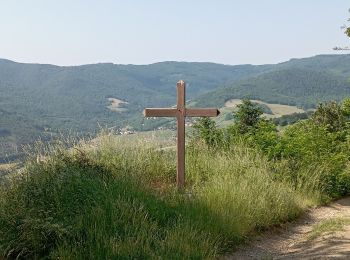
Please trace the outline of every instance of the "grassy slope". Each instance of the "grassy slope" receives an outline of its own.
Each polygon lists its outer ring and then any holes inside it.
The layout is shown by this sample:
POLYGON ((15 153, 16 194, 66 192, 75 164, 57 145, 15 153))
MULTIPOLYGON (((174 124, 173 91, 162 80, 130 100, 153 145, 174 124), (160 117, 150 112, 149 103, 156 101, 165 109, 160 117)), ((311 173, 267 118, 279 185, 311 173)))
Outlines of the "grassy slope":
POLYGON ((242 145, 237 145, 228 153, 214 154, 199 144, 187 148, 187 189, 179 193, 173 185, 176 173, 173 150, 158 150, 153 148, 150 142, 134 140, 122 140, 113 136, 104 135, 92 143, 78 145, 76 149, 67 150, 56 148, 53 153, 42 162, 34 162, 28 163, 22 177, 6 179, 0 190, 0 255, 6 256, 37 257, 48 256, 52 258, 75 259, 118 258, 161 258, 165 259, 212 258, 229 250, 236 244, 258 231, 296 217, 308 206, 318 203, 319 199, 317 191, 300 188, 295 190, 287 183, 274 180, 272 171, 266 158, 259 153, 242 145))

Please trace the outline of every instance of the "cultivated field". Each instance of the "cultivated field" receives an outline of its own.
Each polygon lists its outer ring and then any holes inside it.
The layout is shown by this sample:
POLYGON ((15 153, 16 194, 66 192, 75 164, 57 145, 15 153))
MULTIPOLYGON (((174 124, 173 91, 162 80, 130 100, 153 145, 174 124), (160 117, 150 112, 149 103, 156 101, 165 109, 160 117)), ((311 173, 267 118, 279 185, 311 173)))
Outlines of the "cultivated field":
MULTIPOLYGON (((305 112, 304 110, 297 107, 288 105, 276 104, 267 103, 259 100, 251 100, 252 102, 265 105, 270 108, 273 114, 274 115, 270 115, 264 114, 267 118, 274 118, 295 113, 301 113, 305 112)), ((242 100, 240 99, 231 99, 225 103, 225 107, 230 108, 234 108, 238 106, 236 105, 242 104, 242 100)))
POLYGON ((128 104, 128 102, 115 98, 108 98, 108 100, 110 103, 110 105, 106 108, 108 108, 112 111, 117 112, 123 112, 127 111, 127 109, 121 106, 124 104, 128 104))
POLYGON ((0 172, 2 171, 6 171, 11 170, 16 168, 17 164, 18 163, 9 163, 7 164, 0 164, 0 172))

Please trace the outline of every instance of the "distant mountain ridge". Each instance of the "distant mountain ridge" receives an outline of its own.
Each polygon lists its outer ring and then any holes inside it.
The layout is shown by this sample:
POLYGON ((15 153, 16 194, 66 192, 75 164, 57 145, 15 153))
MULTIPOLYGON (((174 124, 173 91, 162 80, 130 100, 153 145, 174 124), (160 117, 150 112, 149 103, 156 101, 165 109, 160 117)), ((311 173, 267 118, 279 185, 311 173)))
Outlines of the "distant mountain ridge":
MULTIPOLYGON (((154 128, 155 124, 143 119, 142 112, 143 108, 149 106, 156 107, 174 105, 176 98, 175 84, 180 78, 187 82, 187 99, 198 105, 221 106, 228 99, 245 97, 283 104, 293 104, 303 107, 313 107, 320 101, 331 99, 339 99, 350 94, 349 82, 350 74, 350 55, 321 55, 313 57, 293 60, 273 65, 227 65, 202 62, 163 62, 146 65, 122 65, 106 63, 64 67, 46 64, 32 64, 18 63, 0 58, 0 155, 8 152, 8 144, 21 144, 32 141, 40 135, 49 138, 59 131, 71 130, 83 133, 93 132, 100 127, 118 127, 130 125, 142 130, 154 128), (113 111, 109 108, 111 99, 124 101, 122 109, 113 111)), ((158 124, 163 123, 159 119, 158 124)))

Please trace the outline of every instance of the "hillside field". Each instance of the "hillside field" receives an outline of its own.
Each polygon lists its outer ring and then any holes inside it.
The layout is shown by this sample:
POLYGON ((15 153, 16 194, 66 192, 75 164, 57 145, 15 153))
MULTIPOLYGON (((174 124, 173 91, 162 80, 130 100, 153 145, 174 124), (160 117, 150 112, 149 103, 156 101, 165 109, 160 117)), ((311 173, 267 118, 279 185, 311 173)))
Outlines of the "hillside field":
MULTIPOLYGON (((272 104, 268 103, 258 100, 250 100, 253 102, 258 104, 262 104, 266 106, 271 109, 272 114, 270 114, 274 117, 279 117, 285 115, 289 115, 295 113, 303 113, 306 111, 295 106, 286 105, 278 104, 272 104)), ((225 107, 231 107, 235 108, 237 105, 242 104, 242 101, 238 99, 234 99, 230 100, 225 103, 225 107)))

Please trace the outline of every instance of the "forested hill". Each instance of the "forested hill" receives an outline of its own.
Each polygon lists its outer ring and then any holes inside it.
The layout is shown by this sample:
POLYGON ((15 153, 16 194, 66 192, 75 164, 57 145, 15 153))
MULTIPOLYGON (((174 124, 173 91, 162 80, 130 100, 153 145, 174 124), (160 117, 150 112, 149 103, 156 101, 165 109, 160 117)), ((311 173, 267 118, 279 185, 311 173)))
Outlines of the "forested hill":
POLYGON ((295 105, 302 108, 312 108, 320 102, 330 100, 340 100, 345 97, 350 95, 350 83, 347 75, 338 75, 328 71, 317 71, 301 68, 283 68, 283 69, 265 73, 261 75, 249 78, 215 90, 201 96, 196 100, 198 104, 206 106, 223 106, 225 102, 231 99, 241 98, 256 99, 262 100, 269 103, 275 103, 291 105, 295 105))
POLYGON ((320 102, 328 100, 339 100, 350 95, 350 55, 320 55, 311 58, 295 59, 275 65, 272 69, 248 78, 246 78, 218 88, 197 98, 195 102, 199 105, 221 106, 228 100, 235 98, 242 98, 259 99, 268 102, 278 103, 292 105, 296 105, 303 108, 308 108, 313 107, 320 102))
POLYGON ((141 112, 145 106, 161 106, 172 105, 175 101, 176 96, 175 86, 178 79, 184 79, 188 82, 187 97, 191 98, 212 89, 267 70, 271 66, 253 66, 249 65, 235 66, 230 66, 208 63, 167 62, 139 66, 129 65, 99 64, 69 67, 35 64, 22 64, 0 59, 0 109, 5 112, 17 114, 37 121, 38 125, 53 128, 68 128, 88 130, 97 126, 97 122, 104 124, 114 124, 121 125, 125 123, 134 115, 141 112), (110 102, 107 98, 115 98, 127 102, 123 104, 123 112, 116 113, 107 108, 110 102))
POLYGON ((122 127, 128 125, 145 129, 154 127, 150 122, 143 119, 142 111, 145 106, 169 106, 174 104, 176 99, 176 82, 180 79, 184 79, 188 82, 187 98, 190 99, 215 88, 268 70, 272 66, 255 66, 249 65, 229 66, 218 64, 206 63, 165 62, 148 65, 118 65, 109 63, 64 67, 41 64, 26 64, 0 59, 0 162, 16 157, 18 145, 28 143, 40 137, 46 140, 60 132, 68 130, 83 133, 92 133, 100 127, 122 127))
POLYGON ((350 76, 350 55, 322 55, 303 59, 295 59, 275 65, 240 65, 234 66, 210 63, 188 62, 164 62, 147 65, 120 65, 108 63, 64 67, 44 64, 26 64, 0 59, 0 157, 10 149, 12 145, 26 143, 40 136, 49 137, 60 131, 69 129, 85 133, 95 131, 99 126, 118 127, 130 125, 143 130, 150 126, 143 120, 142 111, 145 106, 169 106, 174 104, 176 96, 175 85, 180 78, 187 82, 187 99, 196 100, 198 105, 208 105, 219 106, 231 98, 249 97, 265 101, 297 105, 305 107, 313 106, 319 101, 330 99, 338 99, 348 95, 350 91, 348 80, 350 76))

